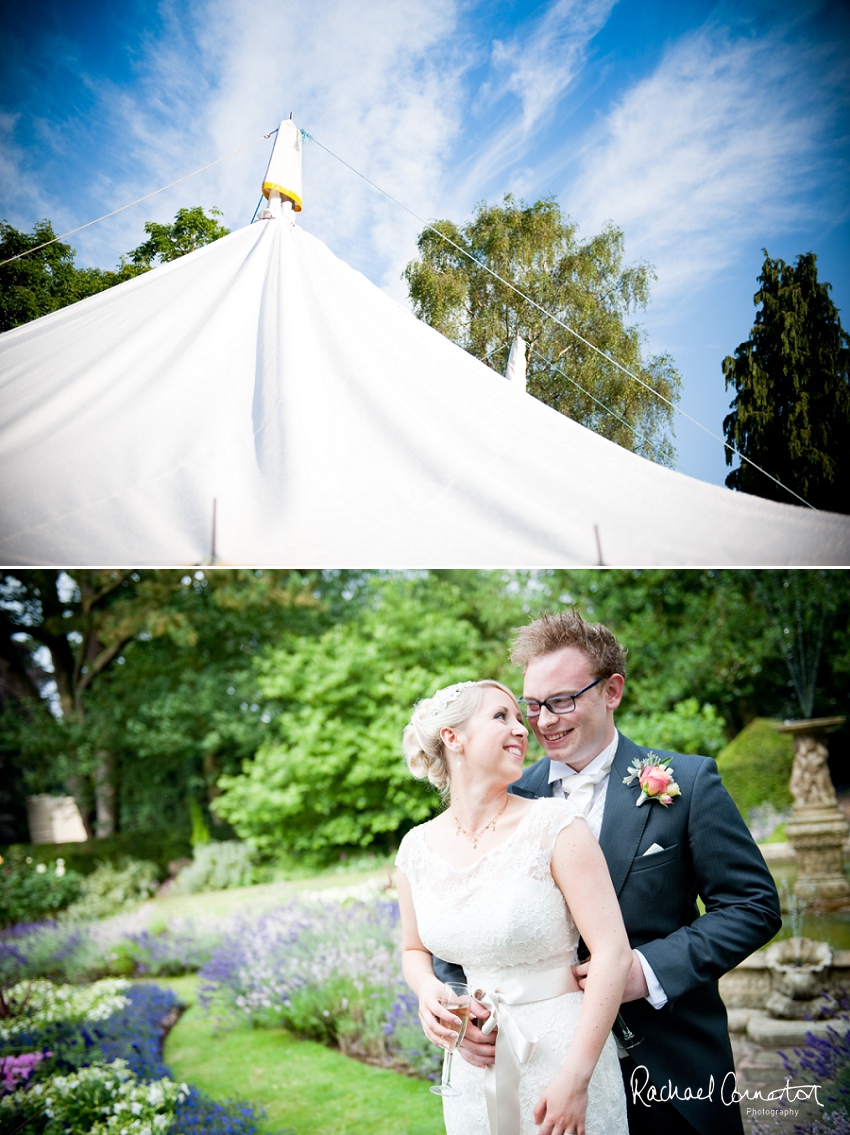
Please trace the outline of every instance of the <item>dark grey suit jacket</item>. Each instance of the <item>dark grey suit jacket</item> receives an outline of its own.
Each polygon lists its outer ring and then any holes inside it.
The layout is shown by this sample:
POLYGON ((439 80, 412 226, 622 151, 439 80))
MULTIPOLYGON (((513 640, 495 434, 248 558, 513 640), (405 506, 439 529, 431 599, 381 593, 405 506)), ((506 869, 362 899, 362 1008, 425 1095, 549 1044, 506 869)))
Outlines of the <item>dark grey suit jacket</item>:
MULTIPOLYGON (((734 1070, 725 1009, 718 992, 718 978, 768 941, 782 926, 776 889, 763 859, 710 758, 640 748, 621 734, 608 785, 599 842, 607 861, 631 945, 644 955, 668 997, 667 1005, 655 1011, 645 999, 624 1004, 621 1012, 631 1029, 644 1039, 629 1055, 647 1070, 650 1082, 667 1093, 669 1083, 679 1096, 671 1101, 702 1135, 728 1135, 742 1131, 739 1107, 729 1102, 734 1086, 734 1070), (671 769, 682 793, 667 807, 649 800, 637 808, 638 783, 622 784, 630 765, 651 753, 660 758, 672 756, 671 769), (654 842, 665 850, 642 856, 654 842), (700 895, 706 911, 700 916, 695 899, 700 895), (694 1097, 701 1088, 703 1099, 683 1099, 687 1093, 694 1097)), ((528 768, 510 791, 529 798, 552 796, 547 757, 528 768)), ((435 959, 435 969, 441 977, 449 978, 449 967, 435 959)))

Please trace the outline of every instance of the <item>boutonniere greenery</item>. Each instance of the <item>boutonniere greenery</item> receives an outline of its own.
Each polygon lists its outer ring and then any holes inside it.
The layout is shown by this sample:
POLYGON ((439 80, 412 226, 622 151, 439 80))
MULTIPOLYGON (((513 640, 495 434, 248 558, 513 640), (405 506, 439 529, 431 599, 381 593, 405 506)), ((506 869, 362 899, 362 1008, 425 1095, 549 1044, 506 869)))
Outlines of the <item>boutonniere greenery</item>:
POLYGON ((660 759, 651 750, 647 757, 628 766, 629 775, 623 778, 623 783, 629 785, 637 778, 640 790, 636 803, 638 807, 648 800, 658 800, 665 808, 671 803, 674 797, 681 795, 681 790, 673 779, 673 770, 669 767, 673 757, 660 759))

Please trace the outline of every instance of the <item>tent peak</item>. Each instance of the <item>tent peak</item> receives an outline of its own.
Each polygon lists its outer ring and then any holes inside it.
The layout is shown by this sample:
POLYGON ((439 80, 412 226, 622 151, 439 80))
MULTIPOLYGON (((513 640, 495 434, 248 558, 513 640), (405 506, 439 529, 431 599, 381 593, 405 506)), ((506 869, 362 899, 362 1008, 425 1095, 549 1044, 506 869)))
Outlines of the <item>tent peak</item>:
POLYGON ((282 202, 291 202, 291 208, 296 212, 300 212, 302 208, 302 140, 300 131, 291 118, 280 122, 274 146, 262 187, 263 195, 272 203, 274 195, 278 195, 282 202))

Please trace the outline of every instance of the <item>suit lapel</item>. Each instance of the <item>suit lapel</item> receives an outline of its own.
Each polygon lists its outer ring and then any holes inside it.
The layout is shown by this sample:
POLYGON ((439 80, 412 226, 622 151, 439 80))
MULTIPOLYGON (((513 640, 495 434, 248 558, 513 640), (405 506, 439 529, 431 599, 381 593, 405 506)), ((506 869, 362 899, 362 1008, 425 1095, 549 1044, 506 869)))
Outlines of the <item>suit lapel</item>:
POLYGON ((607 789, 599 842, 607 861, 615 891, 618 896, 637 851, 649 815, 650 807, 636 807, 637 793, 634 782, 629 786, 623 785, 623 778, 628 775, 628 766, 647 754, 620 733, 617 750, 611 770, 607 789))
POLYGON ((520 781, 509 787, 509 791, 517 795, 529 798, 552 797, 552 786, 548 780, 550 764, 549 759, 544 757, 524 772, 520 781))

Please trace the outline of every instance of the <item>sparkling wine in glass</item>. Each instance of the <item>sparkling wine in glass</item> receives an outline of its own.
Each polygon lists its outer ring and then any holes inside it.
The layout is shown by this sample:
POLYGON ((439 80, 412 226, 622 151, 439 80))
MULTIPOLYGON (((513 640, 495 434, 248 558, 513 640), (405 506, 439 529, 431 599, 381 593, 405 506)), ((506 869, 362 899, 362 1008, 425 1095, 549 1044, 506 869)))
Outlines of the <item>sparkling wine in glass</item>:
POLYGON ((459 1019, 459 1024, 442 1020, 443 1024, 455 1030, 455 1036, 448 1044, 445 1052, 441 1083, 430 1087, 430 1092, 443 1096, 458 1096, 462 1094, 460 1090, 451 1085, 451 1067, 453 1054, 463 1039, 466 1029, 470 1012, 471 994, 468 985, 448 981, 444 986, 444 992, 440 999, 440 1004, 459 1019))

